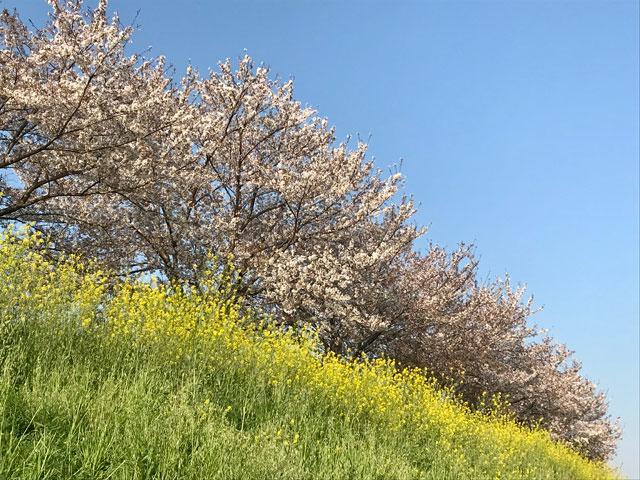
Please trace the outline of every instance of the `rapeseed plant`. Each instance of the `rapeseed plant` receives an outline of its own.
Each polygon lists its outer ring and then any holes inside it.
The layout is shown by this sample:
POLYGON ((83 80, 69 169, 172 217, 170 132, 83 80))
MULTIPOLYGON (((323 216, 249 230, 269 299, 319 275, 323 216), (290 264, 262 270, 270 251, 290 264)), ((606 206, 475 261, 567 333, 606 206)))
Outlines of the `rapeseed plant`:
MULTIPOLYGON (((28 426, 6 428, 20 416, 19 407, 10 406, 11 389, 0 389, 0 455, 12 460, 0 461, 0 473, 19 464, 27 472, 32 458, 39 457, 44 470, 66 471, 55 463, 65 450, 86 461, 89 442, 97 442, 102 450, 94 452, 97 470, 103 467, 115 477, 140 476, 160 477, 207 471, 210 478, 271 478, 275 472, 287 472, 285 478, 508 478, 512 479, 577 478, 615 478, 615 472, 605 465, 587 460, 568 446, 552 442, 547 432, 518 425, 505 413, 505 398, 483 396, 476 410, 458 400, 453 386, 446 388, 421 369, 401 369, 388 358, 344 358, 321 350, 312 328, 280 330, 264 314, 245 310, 231 287, 229 269, 213 269, 204 273, 199 290, 185 285, 126 279, 114 282, 103 273, 71 256, 49 261, 45 255, 43 238, 25 229, 8 228, 0 237, 0 366, 5 373, 17 368, 25 378, 19 386, 12 377, 2 377, 21 391, 30 383, 45 382, 37 375, 48 363, 60 364, 62 352, 73 367, 80 357, 93 367, 89 374, 103 379, 101 386, 87 386, 106 396, 112 382, 123 385, 132 402, 117 403, 122 411, 109 413, 113 406, 75 405, 87 412, 78 423, 99 424, 99 418, 110 418, 97 437, 75 436, 73 423, 67 432, 67 440, 30 440, 28 426), (136 417, 152 418, 172 431, 166 434, 180 445, 171 463, 165 455, 144 460, 143 446, 152 441, 166 446, 158 436, 164 427, 143 427, 141 432, 135 432, 136 417), (19 358, 32 367, 13 363, 12 356, 34 336, 49 346, 19 358), (240 457, 247 470, 232 470, 233 460, 219 458, 220 440, 231 437, 224 447, 229 455, 240 457), (119 442, 129 450, 125 456, 113 445, 119 442), (40 450, 44 444, 52 445, 47 456, 40 450)), ((58 398, 66 398, 65 380, 50 387, 58 398)), ((36 402, 35 389, 22 394, 36 402)), ((69 379, 80 375, 70 370, 69 379)))

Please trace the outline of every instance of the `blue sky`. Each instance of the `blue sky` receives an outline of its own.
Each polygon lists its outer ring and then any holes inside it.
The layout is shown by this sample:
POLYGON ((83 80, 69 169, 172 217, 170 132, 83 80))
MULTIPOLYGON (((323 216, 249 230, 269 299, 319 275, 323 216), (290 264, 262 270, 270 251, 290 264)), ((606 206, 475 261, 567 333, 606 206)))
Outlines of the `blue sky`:
MULTIPOLYGON (((625 432, 615 461, 630 478, 639 478, 639 280, 639 22, 639 2, 465 2, 285 1, 111 0, 110 7, 120 12, 123 22, 129 24, 140 7, 133 49, 140 52, 152 44, 152 54, 164 54, 182 73, 189 59, 203 71, 227 57, 234 59, 246 52, 282 78, 295 77, 295 97, 319 110, 337 129, 339 138, 357 133, 370 140, 370 153, 383 168, 402 158, 407 190, 421 206, 416 222, 431 225, 422 246, 432 241, 453 249, 460 241, 476 243, 482 278, 509 273, 515 282, 527 283, 537 305, 545 308, 531 320, 550 330, 550 334, 576 351, 586 376, 598 382, 610 398, 612 416, 620 416, 625 432)), ((4 8, 18 8, 24 18, 41 27, 48 9, 44 0, 3 0, 4 8)))

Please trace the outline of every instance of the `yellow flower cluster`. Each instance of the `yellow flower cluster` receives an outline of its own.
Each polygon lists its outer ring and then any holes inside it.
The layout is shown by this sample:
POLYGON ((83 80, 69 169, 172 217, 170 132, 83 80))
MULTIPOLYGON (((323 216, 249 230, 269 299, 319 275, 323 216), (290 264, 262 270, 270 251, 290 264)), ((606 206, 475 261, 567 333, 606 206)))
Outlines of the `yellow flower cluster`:
POLYGON ((60 258, 56 261, 49 261, 43 253, 46 243, 39 234, 31 232, 27 226, 16 228, 10 224, 0 235, 0 324, 9 321, 43 321, 56 322, 58 327, 69 327, 71 321, 79 318, 86 330, 93 323, 103 301, 106 283, 102 272, 91 268, 86 268, 73 257, 60 258))
MULTIPOLYGON (((208 272, 198 290, 185 286, 170 286, 153 281, 119 281, 112 286, 104 274, 82 267, 73 257, 50 263, 39 249, 42 239, 27 232, 9 230, 0 235, 0 316, 8 321, 18 301, 21 310, 45 321, 54 321, 48 312, 59 311, 62 304, 69 313, 68 320, 75 319, 75 327, 91 334, 133 342, 152 348, 156 346, 167 350, 169 362, 177 362, 184 358, 196 358, 211 370, 231 368, 235 371, 258 371, 275 393, 295 386, 303 389, 320 402, 341 407, 336 411, 345 421, 357 417, 370 418, 392 432, 407 429, 415 433, 417 445, 424 441, 426 455, 446 456, 463 478, 485 477, 490 471, 498 478, 545 478, 536 470, 540 457, 545 457, 570 470, 576 478, 613 478, 613 472, 604 465, 588 461, 566 446, 551 441, 547 432, 518 425, 499 413, 503 401, 498 398, 481 400, 487 404, 484 414, 473 410, 456 400, 451 390, 442 390, 434 380, 418 369, 398 369, 392 360, 363 358, 348 360, 331 353, 323 353, 312 330, 303 329, 294 333, 273 327, 270 319, 242 309, 229 286, 229 278, 208 272), (468 459, 460 448, 460 444, 475 445, 476 458, 468 459), (435 445, 424 440, 436 438, 435 445)), ((293 445, 300 441, 296 432, 287 441, 293 445)))

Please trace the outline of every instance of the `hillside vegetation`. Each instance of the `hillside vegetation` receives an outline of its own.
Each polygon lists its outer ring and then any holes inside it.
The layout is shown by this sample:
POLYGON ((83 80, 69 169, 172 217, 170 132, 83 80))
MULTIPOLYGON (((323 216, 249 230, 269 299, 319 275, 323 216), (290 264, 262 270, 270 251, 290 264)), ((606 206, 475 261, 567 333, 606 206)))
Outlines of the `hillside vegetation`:
POLYGON ((442 389, 421 370, 400 370, 389 360, 345 359, 322 350, 311 329, 277 329, 259 312, 243 310, 231 287, 234 274, 228 269, 206 272, 199 289, 160 285, 152 281, 116 281, 71 259, 48 261, 40 251, 41 238, 9 229, 0 236, 0 478, 65 478, 330 479, 599 479, 616 477, 606 465, 587 460, 569 448, 550 440, 548 431, 522 428, 501 414, 500 398, 486 399, 483 411, 472 411, 457 399, 452 389, 442 389))

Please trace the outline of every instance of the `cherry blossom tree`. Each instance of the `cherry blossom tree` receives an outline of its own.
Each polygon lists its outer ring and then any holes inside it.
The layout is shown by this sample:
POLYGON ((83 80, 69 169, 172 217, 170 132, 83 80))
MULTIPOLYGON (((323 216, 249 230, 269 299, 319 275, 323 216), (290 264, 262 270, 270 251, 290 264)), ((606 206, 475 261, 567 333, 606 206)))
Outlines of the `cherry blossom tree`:
POLYGON ((398 276, 389 295, 397 304, 388 308, 392 312, 402 312, 392 322, 366 335, 363 343, 372 354, 384 353, 406 365, 426 367, 437 376, 452 378, 464 399, 479 409, 481 400, 499 394, 506 396, 510 409, 520 421, 529 425, 539 425, 550 430, 554 437, 570 443, 591 458, 604 460, 611 457, 621 433, 618 420, 612 422, 607 413, 606 395, 597 391, 597 385, 580 375, 581 364, 571 358, 573 352, 547 335, 547 331, 530 324, 533 298, 524 299, 525 287, 512 288, 508 276, 485 285, 476 280, 477 263, 472 254, 472 246, 462 246, 450 254, 433 245, 425 256, 413 254, 402 262, 398 276), (371 337, 382 341, 370 342, 371 337))
POLYGON ((178 119, 180 95, 169 86, 162 57, 150 62, 140 62, 137 55, 126 56, 124 50, 132 32, 132 28, 122 28, 116 15, 110 22, 106 15, 106 2, 102 1, 94 13, 83 12, 81 1, 62 3, 51 1, 51 21, 40 31, 30 32, 16 14, 3 11, 0 17, 0 169, 0 218, 12 220, 37 219, 51 212, 44 205, 56 199, 87 198, 114 191, 135 189, 149 180, 155 134, 163 132, 178 119))
POLYGON ((413 248, 414 241, 426 231, 411 222, 416 209, 410 197, 398 197, 404 179, 397 172, 385 176, 366 155, 367 144, 349 139, 339 144, 328 121, 293 98, 293 83, 271 78, 269 70, 244 57, 234 70, 229 60, 220 63, 218 71, 202 76, 192 67, 177 81, 162 57, 148 59, 126 52, 134 29, 122 26, 117 16, 108 17, 106 0, 90 11, 83 9, 82 0, 48 0, 53 12, 43 30, 30 31, 15 13, 4 11, 0 16, 0 210, 0 222, 32 222, 51 237, 56 250, 82 253, 121 273, 160 272, 167 280, 197 283, 214 254, 218 260, 233 258, 239 292, 254 306, 274 312, 282 324, 311 323, 327 348, 344 355, 388 355, 402 363, 457 377, 461 393, 473 404, 484 392, 509 394, 514 413, 525 423, 540 421, 560 438, 580 446, 591 458, 609 458, 621 432, 607 417, 605 397, 569 363, 571 352, 528 323, 532 300, 523 300, 524 288, 511 288, 508 278, 487 285, 477 281, 472 247, 463 245, 451 253, 433 245, 423 254, 413 248))

